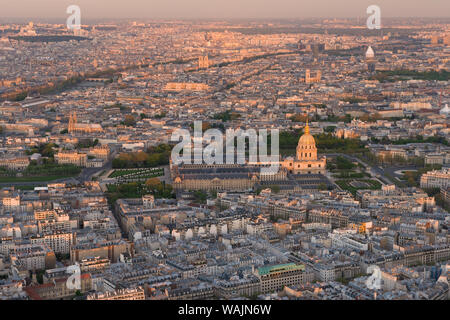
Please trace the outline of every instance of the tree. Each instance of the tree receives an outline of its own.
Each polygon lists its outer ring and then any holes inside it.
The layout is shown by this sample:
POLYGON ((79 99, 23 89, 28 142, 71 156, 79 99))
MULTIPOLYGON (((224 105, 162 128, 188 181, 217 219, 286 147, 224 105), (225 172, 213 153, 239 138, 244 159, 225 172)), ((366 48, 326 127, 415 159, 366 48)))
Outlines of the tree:
POLYGON ((154 190, 161 186, 162 185, 160 180, 157 178, 151 178, 147 179, 146 183, 145 183, 148 188, 154 190))
POLYGON ((335 131, 336 127, 337 126, 328 126, 323 130, 328 133, 333 133, 335 131))
POLYGON ((352 162, 341 156, 338 156, 336 159, 337 168, 341 170, 350 170, 354 168, 355 166, 352 162))
POLYGON ((291 121, 296 122, 301 122, 306 123, 306 122, 308 118, 308 116, 307 115, 297 114, 290 117, 290 119, 291 121))
POLYGON ((151 154, 147 156, 146 162, 147 166, 152 167, 154 167, 158 165, 160 160, 160 158, 159 154, 155 153, 156 154, 151 154))
POLYGON ((272 185, 274 186, 270 186, 271 191, 275 193, 279 193, 280 191, 280 186, 276 185, 272 185))
POLYGON ((318 187, 319 190, 327 190, 327 185, 324 183, 320 183, 318 187))
POLYGON ((53 148, 57 146, 56 145, 52 143, 47 143, 49 144, 44 144, 39 146, 39 154, 40 152, 43 157, 52 157, 54 156, 54 152, 53 148))
POLYGON ((135 160, 138 162, 142 162, 142 163, 146 161, 147 159, 147 154, 144 152, 138 152, 135 156, 135 160))
POLYGON ((17 94, 13 100, 16 101, 21 101, 25 100, 26 97, 27 99, 28 94, 27 92, 24 92, 17 94))
POLYGON ((125 117, 124 124, 127 126, 133 126, 137 123, 136 122, 135 118, 131 115, 126 115, 125 117))
POLYGON ((207 197, 207 193, 205 191, 199 190, 194 192, 194 197, 197 203, 206 203, 207 197))
POLYGON ((163 111, 162 113, 154 115, 155 120, 156 119, 160 119, 165 117, 166 115, 165 111, 164 113, 163 111))
POLYGON ((43 276, 45 272, 45 270, 36 270, 36 279, 39 284, 43 284, 43 276))

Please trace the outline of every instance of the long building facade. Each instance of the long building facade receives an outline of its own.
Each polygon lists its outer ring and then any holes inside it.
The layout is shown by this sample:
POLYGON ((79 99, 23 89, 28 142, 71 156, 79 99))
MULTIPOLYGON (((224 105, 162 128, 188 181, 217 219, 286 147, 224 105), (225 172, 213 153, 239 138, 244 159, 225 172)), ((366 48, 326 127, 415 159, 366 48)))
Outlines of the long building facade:
POLYGON ((320 184, 328 184, 324 175, 326 172, 326 157, 318 157, 315 139, 310 133, 308 123, 305 128, 305 134, 300 137, 296 151, 296 158, 289 157, 280 161, 277 172, 264 172, 270 170, 260 170, 269 164, 261 163, 231 164, 187 164, 175 165, 171 163, 170 170, 174 188, 177 190, 205 190, 228 191, 243 191, 260 187, 277 185, 283 187, 280 189, 298 190, 306 187, 310 189, 316 187, 320 184))

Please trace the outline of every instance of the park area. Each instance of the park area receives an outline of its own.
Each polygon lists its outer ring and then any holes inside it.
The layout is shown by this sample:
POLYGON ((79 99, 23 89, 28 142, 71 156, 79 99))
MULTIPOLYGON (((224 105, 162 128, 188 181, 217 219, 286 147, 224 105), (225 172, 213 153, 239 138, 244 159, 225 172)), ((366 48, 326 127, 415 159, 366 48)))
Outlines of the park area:
POLYGON ((139 168, 135 169, 115 169, 109 174, 108 178, 116 178, 120 182, 140 181, 144 181, 150 178, 160 177, 164 175, 164 168, 139 168))
POLYGON ((368 190, 366 189, 374 190, 381 189, 381 183, 375 179, 371 179, 370 180, 371 176, 361 164, 353 162, 341 156, 336 156, 338 157, 328 159, 327 168, 335 180, 335 183, 342 189, 350 192, 354 195, 356 195, 357 190, 368 190))

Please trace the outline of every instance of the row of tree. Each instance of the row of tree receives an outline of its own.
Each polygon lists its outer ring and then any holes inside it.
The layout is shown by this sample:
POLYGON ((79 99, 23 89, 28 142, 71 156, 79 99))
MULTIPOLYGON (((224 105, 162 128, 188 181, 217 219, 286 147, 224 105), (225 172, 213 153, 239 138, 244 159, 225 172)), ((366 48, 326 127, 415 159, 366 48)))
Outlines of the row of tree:
POLYGON ((146 152, 121 153, 118 157, 113 160, 112 164, 113 168, 119 169, 126 168, 133 168, 154 167, 164 165, 168 165, 171 154, 172 146, 165 144, 159 144, 161 145, 149 147, 146 152))

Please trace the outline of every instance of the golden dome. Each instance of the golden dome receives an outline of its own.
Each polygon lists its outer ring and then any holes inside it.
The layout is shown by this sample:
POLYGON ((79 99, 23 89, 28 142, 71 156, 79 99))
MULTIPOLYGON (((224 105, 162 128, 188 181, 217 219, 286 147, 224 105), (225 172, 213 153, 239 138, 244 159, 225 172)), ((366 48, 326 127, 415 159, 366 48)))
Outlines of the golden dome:
POLYGON ((310 134, 308 122, 307 123, 305 127, 305 134, 300 137, 296 151, 297 159, 297 160, 302 161, 306 161, 317 160, 317 151, 314 137, 310 134))
POLYGON ((310 147, 316 148, 315 147, 315 141, 314 137, 310 134, 303 134, 299 140, 298 146, 304 149, 310 149, 310 147))
POLYGON ((300 138, 298 144, 298 148, 303 149, 314 149, 316 148, 315 141, 314 137, 310 134, 308 122, 305 127, 305 132, 300 138))

